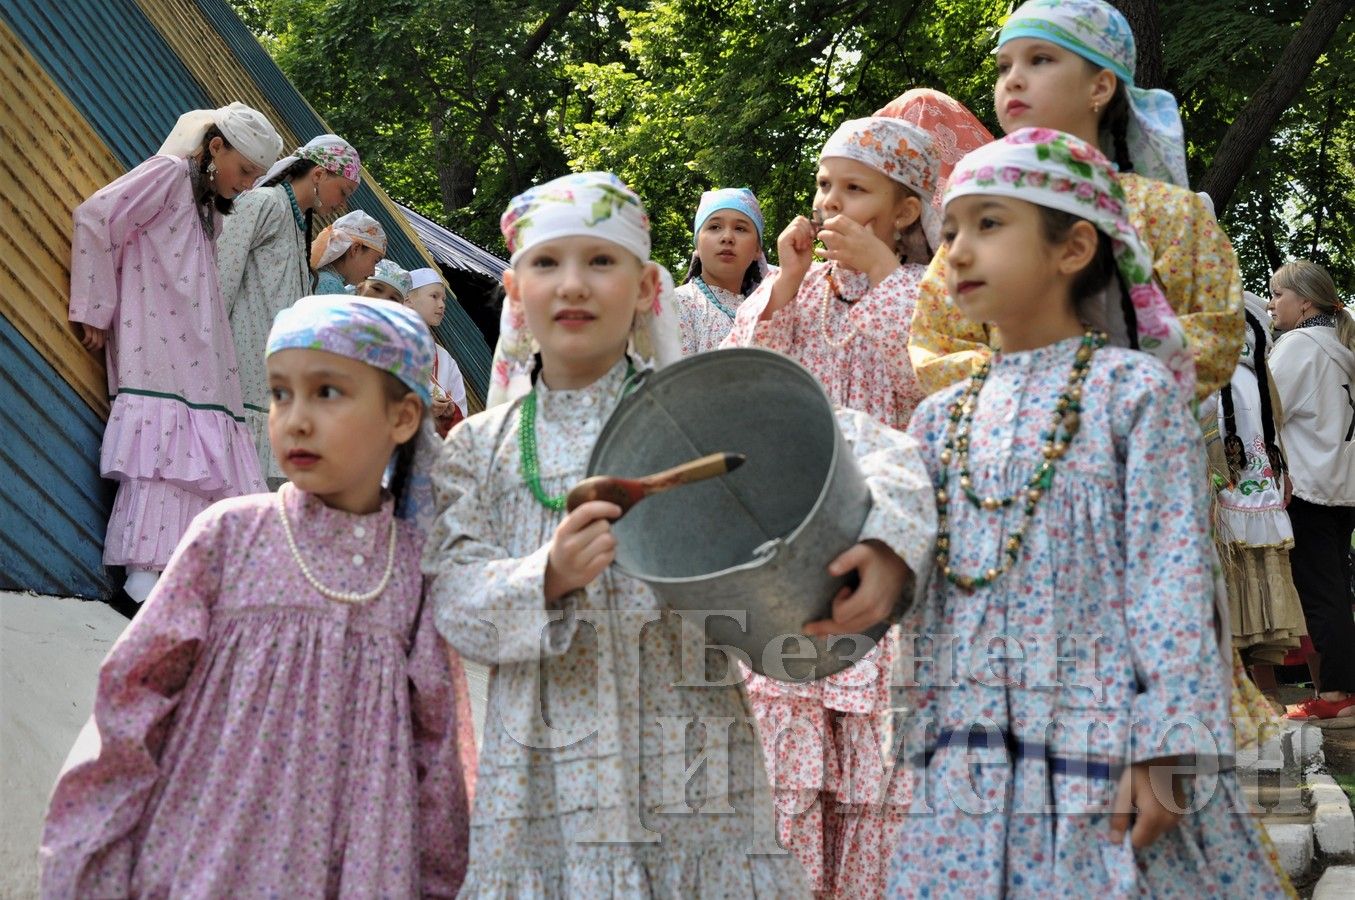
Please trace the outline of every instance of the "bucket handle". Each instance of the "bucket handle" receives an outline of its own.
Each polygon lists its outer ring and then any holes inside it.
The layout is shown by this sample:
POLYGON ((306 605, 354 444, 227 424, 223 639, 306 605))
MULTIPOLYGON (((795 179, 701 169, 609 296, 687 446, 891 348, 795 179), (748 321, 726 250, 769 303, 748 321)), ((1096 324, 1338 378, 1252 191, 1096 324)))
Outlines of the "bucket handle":
POLYGON ((785 541, 778 537, 767 541, 753 549, 752 556, 755 561, 759 563, 764 563, 772 560, 782 551, 785 546, 785 541))

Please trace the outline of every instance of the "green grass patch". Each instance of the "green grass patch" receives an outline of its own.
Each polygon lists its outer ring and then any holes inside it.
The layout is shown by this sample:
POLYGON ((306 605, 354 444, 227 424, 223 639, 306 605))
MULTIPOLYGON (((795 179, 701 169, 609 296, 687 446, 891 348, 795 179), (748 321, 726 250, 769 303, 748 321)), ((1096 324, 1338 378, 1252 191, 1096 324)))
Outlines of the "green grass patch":
POLYGON ((1332 772, 1332 777, 1336 783, 1344 791, 1352 805, 1355 805, 1355 773, 1345 772, 1332 772))

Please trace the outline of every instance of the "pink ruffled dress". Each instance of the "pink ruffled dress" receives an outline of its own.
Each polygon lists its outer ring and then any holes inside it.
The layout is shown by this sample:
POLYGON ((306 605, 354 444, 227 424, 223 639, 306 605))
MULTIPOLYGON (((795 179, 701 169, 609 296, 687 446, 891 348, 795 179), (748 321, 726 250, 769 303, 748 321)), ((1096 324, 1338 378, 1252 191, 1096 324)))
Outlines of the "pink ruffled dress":
POLYGON ((301 554, 319 582, 336 590, 362 592, 376 584, 386 564, 390 528, 398 528, 395 564, 387 589, 365 605, 333 601, 312 588, 293 559, 272 494, 232 499, 216 505, 194 522, 147 602, 101 666, 93 719, 99 739, 91 757, 69 761, 54 790, 40 849, 43 897, 455 897, 466 869, 475 748, 464 671, 435 631, 430 609, 421 604, 420 536, 412 525, 392 518, 389 500, 379 512, 359 516, 328 508, 312 495, 284 486, 282 494, 301 554))
MULTIPOLYGON (((862 898, 883 897, 888 862, 911 799, 911 780, 904 766, 891 766, 883 754, 889 741, 890 675, 898 651, 893 629, 855 666, 815 683, 791 684, 749 672, 744 686, 760 730, 776 797, 779 839, 801 861, 816 892, 829 896, 862 898)), ((813 263, 792 302, 765 321, 760 321, 778 274, 769 275, 738 309, 735 322, 722 346, 758 346, 784 353, 800 362, 819 380, 833 404, 862 412, 884 425, 903 430, 923 397, 907 353, 911 320, 924 267, 906 263, 873 288, 864 273, 838 268, 829 282, 829 264, 813 263)))
MULTIPOLYGON (((113 400, 101 452, 101 474, 120 483, 105 539, 104 564, 161 571, 193 518, 216 500, 264 490, 257 454, 245 420, 237 359, 218 279, 214 240, 205 233, 192 193, 188 159, 156 155, 94 194, 75 210, 69 319, 109 331, 106 352, 109 392, 113 400)), ((214 214, 214 233, 220 232, 221 218, 214 214)))

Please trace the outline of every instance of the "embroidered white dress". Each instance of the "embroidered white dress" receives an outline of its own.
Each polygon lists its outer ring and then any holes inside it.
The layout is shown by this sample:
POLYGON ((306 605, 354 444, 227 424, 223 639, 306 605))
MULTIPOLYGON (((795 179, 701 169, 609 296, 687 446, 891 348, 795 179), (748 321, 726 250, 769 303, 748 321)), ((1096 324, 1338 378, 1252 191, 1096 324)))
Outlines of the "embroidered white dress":
POLYGON ((267 338, 276 314, 310 292, 310 275, 306 259, 306 233, 299 227, 286 189, 279 185, 247 191, 236 198, 231 215, 227 216, 217 243, 218 275, 236 349, 246 420, 258 451, 261 471, 271 480, 286 479, 273 455, 267 429, 269 394, 264 358, 267 338))
MULTIPOLYGON (((647 585, 610 570, 551 612, 545 608, 543 582, 550 540, 563 514, 546 509, 530 492, 520 471, 517 401, 472 417, 451 431, 434 475, 440 513, 425 553, 438 627, 458 652, 493 666, 472 827, 471 864, 461 897, 806 897, 804 876, 794 857, 777 848, 771 801, 757 741, 738 687, 683 683, 684 674, 705 672, 701 636, 662 609, 647 585), (705 752, 707 764, 688 769, 705 752)), ((878 537, 914 562, 926 557, 935 531, 931 495, 909 439, 846 412, 841 419, 870 486, 875 503, 862 537, 878 537)), ((554 391, 537 384, 537 441, 541 484, 549 495, 560 495, 585 475, 590 450, 621 394, 626 367, 622 364, 582 391, 554 391)), ((720 672, 724 657, 710 650, 720 672)))

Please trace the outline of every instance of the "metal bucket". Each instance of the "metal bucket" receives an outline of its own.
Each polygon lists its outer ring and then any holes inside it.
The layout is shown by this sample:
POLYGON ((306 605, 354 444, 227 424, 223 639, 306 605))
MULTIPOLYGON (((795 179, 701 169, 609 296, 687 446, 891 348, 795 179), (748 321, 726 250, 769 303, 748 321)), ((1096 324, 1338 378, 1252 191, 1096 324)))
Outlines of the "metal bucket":
POLYGON ((615 524, 617 569, 650 585, 664 604, 680 612, 745 611, 746 622, 719 614, 705 618, 708 640, 744 650, 754 671, 785 681, 818 679, 848 667, 871 649, 888 627, 883 622, 864 636, 836 636, 828 643, 799 634, 804 623, 828 617, 831 599, 847 579, 828 576, 829 562, 856 542, 871 505, 868 487, 836 422, 832 404, 815 378, 796 362, 771 351, 750 348, 715 351, 691 357, 643 378, 638 388, 620 403, 600 435, 589 462, 588 473, 640 477, 705 454, 722 451, 747 454, 747 462, 731 474, 649 497, 615 524))

